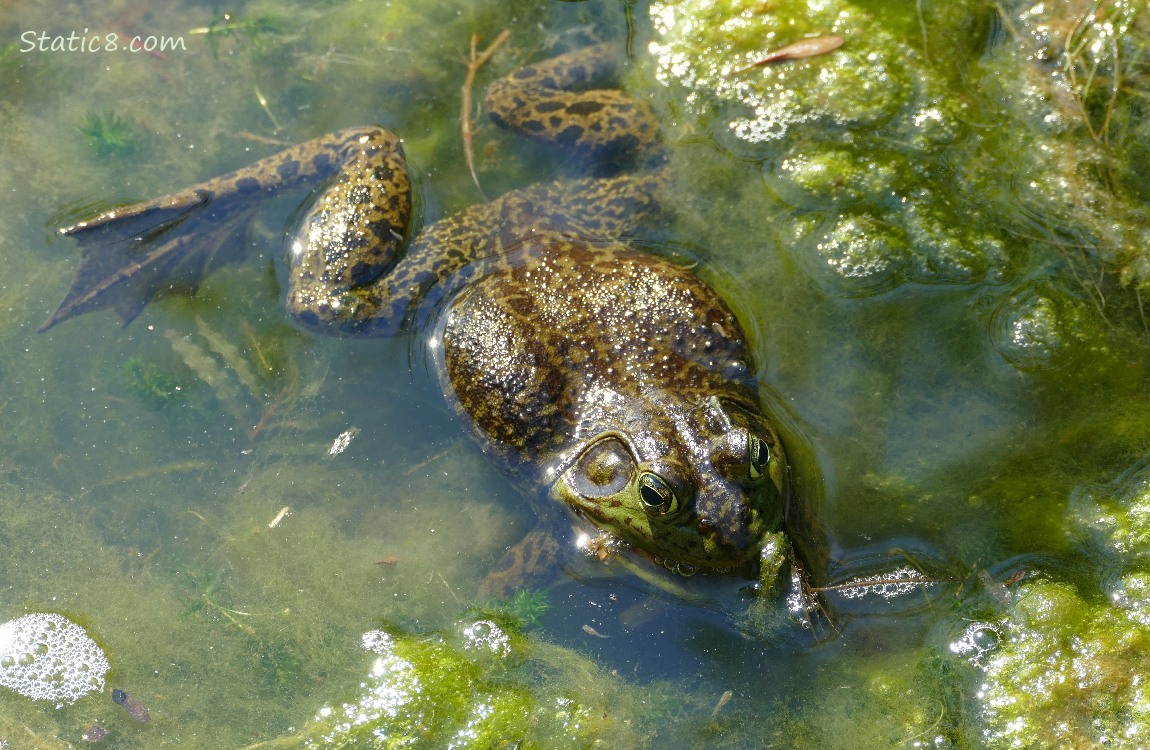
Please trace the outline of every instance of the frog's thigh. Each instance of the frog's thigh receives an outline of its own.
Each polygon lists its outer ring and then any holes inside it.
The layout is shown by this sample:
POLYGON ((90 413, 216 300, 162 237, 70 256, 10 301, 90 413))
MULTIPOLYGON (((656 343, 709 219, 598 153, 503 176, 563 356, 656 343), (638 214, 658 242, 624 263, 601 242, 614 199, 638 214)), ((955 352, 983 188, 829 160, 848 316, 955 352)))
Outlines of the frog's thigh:
POLYGON ((539 585, 553 572, 559 557, 559 545, 553 534, 548 533, 546 529, 535 529, 514 546, 510 547, 497 565, 488 574, 480 584, 479 593, 480 598, 507 597, 532 583, 539 585))
POLYGON ((562 374, 565 364, 560 341, 539 317, 535 290, 523 268, 501 271, 479 279, 451 304, 443 335, 445 373, 464 411, 493 439, 508 446, 522 448, 547 431, 557 417, 564 379, 562 374))

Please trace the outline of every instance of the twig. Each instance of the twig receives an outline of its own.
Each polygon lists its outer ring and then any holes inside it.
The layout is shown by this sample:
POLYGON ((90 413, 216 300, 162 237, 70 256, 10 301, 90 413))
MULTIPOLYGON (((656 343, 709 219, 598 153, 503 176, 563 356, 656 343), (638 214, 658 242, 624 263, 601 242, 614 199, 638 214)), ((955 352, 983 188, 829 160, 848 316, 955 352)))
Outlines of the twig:
POLYGON ((462 606, 462 603, 457 596, 451 586, 439 570, 435 571, 435 575, 438 576, 449 593, 455 601, 457 605, 462 606))
POLYGON ((474 183, 483 198, 487 200, 478 180, 475 167, 473 141, 473 131, 471 119, 472 100, 471 92, 478 69, 487 62, 497 49, 503 45, 511 35, 510 30, 504 29, 491 44, 481 53, 477 54, 478 34, 473 34, 471 38, 468 71, 462 86, 461 107, 461 132, 466 161, 474 183))
POLYGON ((1139 313, 1146 339, 1147 345, 1150 346, 1150 326, 1147 322, 1147 318, 1140 295, 1139 287, 1135 284, 1134 289, 1139 313))
POLYGON ((884 579, 857 581, 818 587, 811 587, 811 591, 820 593, 842 591, 851 591, 862 589, 878 588, 884 586, 922 584, 926 585, 938 583, 956 583, 958 579, 950 578, 908 578, 897 577, 884 579))
POLYGON ((923 44, 923 57, 929 62, 930 58, 928 48, 928 33, 922 6, 922 0, 916 0, 916 12, 922 36, 923 44))

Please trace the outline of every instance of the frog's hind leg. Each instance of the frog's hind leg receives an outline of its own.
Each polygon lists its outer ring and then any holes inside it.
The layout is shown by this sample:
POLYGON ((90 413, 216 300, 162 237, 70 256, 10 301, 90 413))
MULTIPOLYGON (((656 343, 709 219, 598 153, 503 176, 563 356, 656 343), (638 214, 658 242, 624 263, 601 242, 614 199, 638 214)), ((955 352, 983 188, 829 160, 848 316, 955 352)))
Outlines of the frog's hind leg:
MULTIPOLYGON (((40 327, 42 331, 74 316, 104 308, 113 308, 125 324, 134 319, 149 301, 170 288, 194 288, 208 272, 239 257, 245 243, 228 242, 260 206, 286 190, 320 184, 342 170, 343 175, 329 190, 324 209, 347 221, 344 231, 312 232, 300 246, 312 253, 323 252, 322 241, 345 241, 345 247, 378 235, 384 238, 366 262, 357 261, 344 275, 361 280, 391 264, 400 247, 395 238, 403 232, 411 206, 399 137, 379 127, 364 127, 335 132, 287 149, 228 174, 161 198, 109 211, 60 230, 60 234, 78 240, 83 256, 67 295, 53 315, 40 327), (379 209, 364 205, 361 200, 374 198, 379 184, 398 189, 379 209), (346 208, 338 212, 332 200, 342 200, 346 208)), ((336 276, 352 254, 328 247, 336 276)))
POLYGON ((490 84, 485 95, 485 108, 496 123, 538 141, 557 146, 577 159, 617 169, 628 167, 645 154, 653 151, 660 138, 655 118, 649 108, 618 89, 611 88, 622 52, 620 44, 602 43, 564 54, 518 70, 490 84))
MULTIPOLYGON (((323 191, 305 217, 290 249, 291 272, 286 302, 289 313, 301 324, 324 333, 343 334, 359 333, 385 313, 370 300, 375 282, 390 276, 405 251, 412 212, 412 188, 398 136, 378 128, 376 141, 364 145, 362 152, 342 164, 338 178, 323 191)), ((374 333, 381 336, 395 331, 384 325, 377 325, 374 333)))
POLYGON ((219 252, 230 233, 230 223, 202 228, 196 213, 207 206, 210 198, 202 191, 186 191, 160 201, 129 207, 121 211, 113 211, 61 230, 62 235, 77 238, 82 250, 82 259, 68 293, 54 313, 38 330, 44 331, 72 317, 106 307, 114 309, 125 326, 132 321, 148 303, 166 289, 194 288, 209 271, 230 259, 232 254, 219 252))

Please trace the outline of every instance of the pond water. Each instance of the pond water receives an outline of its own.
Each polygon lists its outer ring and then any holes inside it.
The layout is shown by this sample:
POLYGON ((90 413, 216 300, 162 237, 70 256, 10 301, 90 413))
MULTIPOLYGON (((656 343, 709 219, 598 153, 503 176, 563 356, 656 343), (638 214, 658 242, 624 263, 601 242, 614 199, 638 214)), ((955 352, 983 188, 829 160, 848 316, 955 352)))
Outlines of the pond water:
MULTIPOLYGON (((0 621, 53 612, 81 625, 111 662, 104 687, 63 706, 0 689, 0 738, 7 747, 73 747, 97 723, 113 748, 268 747, 1140 747, 1150 743, 1150 704, 1140 683, 1150 651, 1148 327, 1144 311, 1150 187, 1150 14, 1139 3, 811 2, 749 0, 532 2, 477 0, 299 3, 81 2, 53 8, 17 0, 0 9, 1 254, 9 271, 0 283, 0 621), (475 89, 526 62, 603 38, 628 38, 633 59, 623 83, 657 110, 668 142, 673 218, 647 245, 691 258, 733 304, 753 338, 765 402, 784 428, 798 492, 825 530, 830 562, 815 578, 830 586, 909 567, 941 581, 892 599, 826 594, 840 614, 837 633, 817 642, 801 629, 756 617, 732 580, 691 578, 692 597, 679 596, 615 566, 575 565, 509 602, 482 601, 475 593, 488 570, 537 523, 537 508, 480 455, 446 409, 417 337, 367 341, 328 339, 295 329, 282 311, 283 239, 303 196, 279 201, 245 228, 246 258, 150 305, 127 327, 103 311, 36 333, 66 292, 79 250, 54 229, 98 210, 174 191, 333 129, 378 122, 403 135, 424 224, 481 200, 465 164, 459 104, 473 34, 481 50, 506 28, 512 35, 479 73, 475 89), (834 33, 847 42, 826 55, 737 71, 789 42, 834 33)), ((488 196, 564 172, 562 160, 484 122, 474 136, 476 171, 488 196)))

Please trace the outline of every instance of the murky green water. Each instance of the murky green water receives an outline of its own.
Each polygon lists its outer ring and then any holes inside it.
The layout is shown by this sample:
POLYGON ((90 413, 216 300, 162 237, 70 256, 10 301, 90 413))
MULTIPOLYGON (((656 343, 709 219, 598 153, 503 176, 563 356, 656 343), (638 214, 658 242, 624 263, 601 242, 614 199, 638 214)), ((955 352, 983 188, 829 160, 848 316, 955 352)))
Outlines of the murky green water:
MULTIPOLYGON (((0 254, 8 270, 0 284, 0 622, 32 612, 60 612, 86 628, 111 659, 107 689, 60 708, 0 689, 0 737, 10 748, 75 746, 93 721, 110 730, 107 747, 385 746, 548 747, 1065 747, 1144 747, 1150 733, 1139 675, 1146 669, 1150 494, 1142 461, 1150 445, 1145 295, 1150 138, 1150 14, 1134 3, 830 2, 394 2, 311 5, 90 2, 52 9, 15 1, 0 11, 0 254), (209 278, 195 296, 171 295, 124 329, 103 312, 35 333, 62 297, 78 258, 52 228, 89 211, 177 189, 331 129, 376 121, 401 133, 419 176, 425 222, 476 201, 459 138, 459 92, 472 33, 485 45, 506 27, 513 37, 479 76, 480 83, 557 48, 632 33, 636 62, 628 84, 662 112, 677 180, 675 225, 655 240, 695 252, 753 330, 769 398, 792 433, 792 457, 832 544, 831 582, 911 564, 957 581, 897 605, 845 602, 841 634, 821 644, 756 628, 720 581, 707 603, 689 603, 591 568, 560 572, 543 610, 522 608, 507 647, 468 627, 484 617, 474 592, 489 567, 535 523, 534 511, 456 429, 414 340, 358 342, 321 339, 291 329, 279 307, 281 237, 294 205, 264 212, 246 234, 250 258, 209 278), (423 691, 388 744, 347 733, 334 741, 325 722, 398 675, 417 675, 423 691), (844 34, 843 51, 732 76, 726 73, 804 35, 844 34), (118 51, 52 50, 53 37, 117 34, 118 51), (182 50, 123 52, 134 36, 182 39, 182 50), (136 723, 109 695, 122 688, 149 708, 151 721, 136 723), (358 429, 344 453, 328 455, 333 439, 358 429)), ((477 169, 489 195, 556 171, 551 156, 485 124, 476 136, 477 169)))

